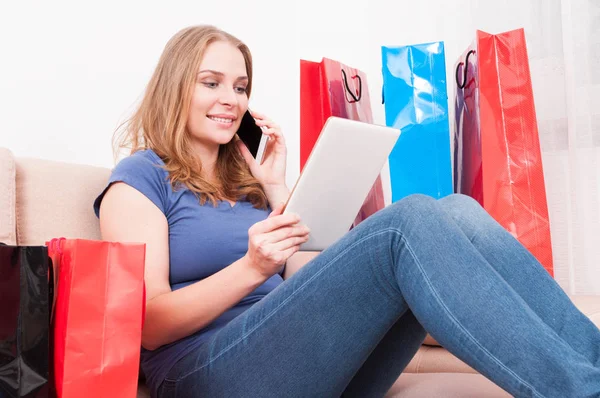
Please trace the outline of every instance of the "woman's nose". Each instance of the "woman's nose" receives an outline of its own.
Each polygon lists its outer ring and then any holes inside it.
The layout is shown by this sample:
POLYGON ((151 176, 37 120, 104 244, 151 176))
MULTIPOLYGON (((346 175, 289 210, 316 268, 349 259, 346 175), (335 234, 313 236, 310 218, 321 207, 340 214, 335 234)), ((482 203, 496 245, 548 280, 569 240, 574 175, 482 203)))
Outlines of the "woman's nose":
POLYGON ((226 105, 233 106, 237 105, 237 97, 235 92, 233 88, 228 88, 230 87, 225 88, 225 87, 221 90, 220 95, 220 100, 221 104, 226 105))

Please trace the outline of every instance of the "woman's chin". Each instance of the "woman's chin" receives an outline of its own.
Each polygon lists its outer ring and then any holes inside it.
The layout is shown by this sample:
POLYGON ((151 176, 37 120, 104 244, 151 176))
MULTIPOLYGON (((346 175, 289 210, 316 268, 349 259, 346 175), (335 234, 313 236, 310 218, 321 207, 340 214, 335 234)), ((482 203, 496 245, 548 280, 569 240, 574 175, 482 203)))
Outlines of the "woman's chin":
POLYGON ((218 145, 225 145, 231 142, 234 138, 237 132, 238 126, 232 126, 229 128, 215 128, 215 126, 210 126, 213 128, 207 128, 208 126, 204 126, 206 128, 200 136, 200 134, 196 135, 194 133, 195 140, 202 144, 206 146, 218 145))
POLYGON ((236 132, 237 131, 232 130, 225 134, 221 137, 222 139, 222 143, 225 144, 226 144, 232 141, 235 136, 236 132))

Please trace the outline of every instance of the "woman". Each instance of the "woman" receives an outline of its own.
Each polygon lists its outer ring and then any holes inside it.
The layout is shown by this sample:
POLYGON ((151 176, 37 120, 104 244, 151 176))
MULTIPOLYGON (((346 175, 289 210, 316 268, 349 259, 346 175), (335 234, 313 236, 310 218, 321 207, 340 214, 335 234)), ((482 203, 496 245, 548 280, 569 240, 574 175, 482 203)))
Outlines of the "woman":
POLYGON ((104 240, 145 242, 147 251, 146 262, 147 311, 142 341, 142 367, 155 397, 286 397, 383 396, 412 358, 428 332, 446 348, 515 396, 556 397, 600 397, 600 332, 570 301, 537 260, 470 198, 457 194, 438 200, 421 195, 410 196, 373 215, 321 254, 297 251, 310 234, 297 215, 282 215, 282 206, 290 192, 285 183, 286 147, 280 128, 262 114, 252 113, 270 139, 263 165, 257 165, 235 136, 251 93, 252 63, 249 49, 235 37, 208 25, 181 30, 167 44, 140 106, 127 125, 123 142, 134 150, 114 168, 108 185, 94 204, 104 240))

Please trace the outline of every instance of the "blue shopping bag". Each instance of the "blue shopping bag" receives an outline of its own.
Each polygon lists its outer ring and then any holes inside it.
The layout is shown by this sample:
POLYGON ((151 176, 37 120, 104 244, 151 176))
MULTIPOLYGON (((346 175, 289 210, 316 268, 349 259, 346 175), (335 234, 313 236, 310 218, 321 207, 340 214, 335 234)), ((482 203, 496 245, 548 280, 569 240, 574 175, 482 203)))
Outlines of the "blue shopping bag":
POLYGON ((453 193, 447 90, 444 46, 443 41, 423 44, 393 47, 382 46, 383 95, 386 125, 401 129, 401 135, 389 157, 392 203, 414 193, 426 194, 435 198, 440 198, 453 193))

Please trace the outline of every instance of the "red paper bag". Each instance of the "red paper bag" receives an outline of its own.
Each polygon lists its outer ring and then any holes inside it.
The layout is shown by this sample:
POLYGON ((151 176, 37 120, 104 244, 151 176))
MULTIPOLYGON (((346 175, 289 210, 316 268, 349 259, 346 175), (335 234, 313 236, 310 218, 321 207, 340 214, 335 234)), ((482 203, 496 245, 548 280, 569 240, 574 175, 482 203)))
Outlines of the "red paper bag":
POLYGON ((145 300, 144 277, 145 245, 62 238, 48 242, 48 251, 58 276, 55 307, 52 321, 54 332, 54 379, 57 396, 66 398, 75 397, 97 398, 104 397, 136 397, 137 393, 141 338, 145 300))
POLYGON ((537 123, 524 30, 518 29, 496 35, 478 31, 475 42, 461 57, 456 66, 455 141, 454 170, 455 192, 466 194, 476 199, 491 215, 532 253, 550 274, 554 275, 549 219, 537 123))
MULTIPOLYGON (((372 114, 367 86, 366 75, 360 71, 330 59, 325 58, 320 62, 301 60, 301 85, 300 94, 301 98, 300 139, 300 166, 302 170, 310 154, 327 119, 332 116, 340 117, 369 123, 373 123, 372 114)), ((385 207, 383 188, 381 177, 379 175, 363 204, 353 224, 355 226, 372 214, 385 207)))

